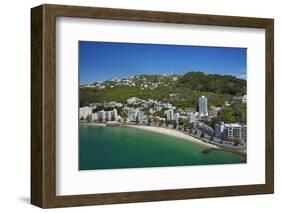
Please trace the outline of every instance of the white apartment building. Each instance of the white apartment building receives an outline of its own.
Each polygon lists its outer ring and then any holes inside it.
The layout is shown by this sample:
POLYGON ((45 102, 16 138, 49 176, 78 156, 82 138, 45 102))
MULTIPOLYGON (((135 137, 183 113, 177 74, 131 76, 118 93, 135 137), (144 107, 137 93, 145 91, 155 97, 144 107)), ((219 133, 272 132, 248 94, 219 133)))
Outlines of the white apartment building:
POLYGON ((241 125, 237 123, 233 123, 229 124, 225 124, 224 127, 223 133, 222 135, 223 139, 228 140, 238 140, 242 138, 242 132, 241 125))
POLYGON ((144 111, 140 111, 140 109, 137 114, 138 121, 141 123, 145 122, 145 118, 146 118, 144 111))
POLYGON ((201 117, 209 115, 208 114, 208 104, 207 97, 203 96, 202 96, 200 97, 199 98, 199 113, 201 117))
POLYGON ((117 118, 118 114, 116 109, 114 109, 110 111, 111 115, 111 120, 114 120, 114 122, 117 118))
POLYGON ((90 115, 91 117, 92 112, 92 108, 87 106, 83 107, 82 106, 79 110, 79 119, 87 119, 90 115))
POLYGON ((107 121, 111 121, 112 120, 111 115, 111 111, 105 111, 105 120, 107 121))
POLYGON ((97 120, 101 121, 105 121, 105 111, 103 110, 98 112, 97 113, 97 120))
POLYGON ((194 112, 191 112, 187 113, 187 122, 190 123, 194 123, 196 120, 195 113, 194 112))
POLYGON ((131 108, 127 108, 127 119, 129 122, 134 121, 132 122, 136 121, 136 115, 137 113, 135 109, 131 108))
POLYGON ((91 118, 92 123, 93 122, 98 120, 98 113, 92 113, 91 118))
POLYGON ((129 108, 127 109, 128 115, 127 120, 130 122, 136 122, 137 120, 141 123, 143 123, 146 117, 144 112, 138 109, 129 108))
POLYGON ((167 121, 174 120, 175 120, 174 117, 174 110, 172 109, 168 109, 170 110, 166 110, 165 112, 167 119, 167 121))
POLYGON ((92 119, 92 121, 109 121, 116 120, 118 116, 117 110, 116 109, 112 109, 114 110, 106 111, 102 110, 95 113, 92 113, 91 117, 92 119))

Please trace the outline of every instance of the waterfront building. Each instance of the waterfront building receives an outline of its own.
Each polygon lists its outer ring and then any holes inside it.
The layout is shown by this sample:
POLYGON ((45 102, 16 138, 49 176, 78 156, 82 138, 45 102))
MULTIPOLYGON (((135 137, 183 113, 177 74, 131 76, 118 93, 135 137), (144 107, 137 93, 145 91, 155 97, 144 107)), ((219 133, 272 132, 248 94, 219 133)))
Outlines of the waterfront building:
POLYGON ((168 109, 170 110, 166 110, 165 112, 167 119, 167 121, 174 120, 174 110, 172 109, 168 109))
POLYGON ((127 112, 128 116, 127 117, 127 121, 132 122, 137 122, 137 121, 141 123, 143 123, 145 121, 146 117, 145 113, 139 109, 137 108, 138 109, 131 108, 127 108, 127 112))
POLYGON ((80 114, 79 112, 79 119, 85 120, 86 119, 90 116, 91 116, 92 112, 92 108, 87 106, 83 107, 82 106, 79 110, 80 114))
POLYGON ((127 111, 127 116, 128 114, 127 119, 129 122, 135 122, 136 120, 137 114, 137 110, 136 110, 132 108, 128 108, 127 111))
POLYGON ((215 136, 219 138, 223 137, 222 136, 222 134, 224 130, 224 122, 220 122, 219 124, 215 124, 215 136))
POLYGON ((242 138, 244 142, 247 142, 247 125, 242 125, 242 138))
POLYGON ((136 111, 132 108, 128 108, 126 109, 127 111, 127 119, 129 122, 134 121, 136 121, 136 111))
POLYGON ((241 125, 237 123, 233 123, 229 124, 225 124, 224 127, 223 133, 222 135, 223 139, 228 140, 238 140, 242 138, 242 134, 241 125))
POLYGON ((114 109, 110 111, 111 116, 111 120, 114 120, 114 122, 117 118, 118 114, 116 109, 114 107, 114 109))
POLYGON ((111 121, 112 120, 111 117, 111 111, 105 111, 105 120, 107 121, 111 121))
POLYGON ((94 122, 98 120, 98 113, 92 113, 91 117, 91 121, 94 122))
POLYGON ((195 114, 194 112, 191 112, 187 113, 187 122, 190 123, 194 123, 196 121, 195 114))
POLYGON ((201 130, 201 132, 205 133, 209 135, 214 135, 214 129, 203 122, 196 122, 196 126, 201 130))
POLYGON ((98 117, 97 115, 98 119, 97 120, 101 121, 105 121, 106 117, 105 116, 105 111, 103 110, 98 112, 97 113, 98 117))
POLYGON ((91 119, 94 123, 94 121, 110 121, 114 120, 115 122, 116 118, 117 120, 118 114, 116 109, 112 109, 114 110, 106 111, 102 110, 92 114, 91 117, 91 119))
POLYGON ((208 104, 207 97, 203 96, 202 95, 199 99, 199 113, 201 117, 209 115, 208 114, 208 104))
POLYGON ((174 115, 174 119, 176 122, 177 125, 179 122, 180 114, 179 113, 175 113, 174 115))
POLYGON ((146 118, 144 111, 138 110, 137 113, 136 118, 138 119, 139 123, 144 123, 146 118))

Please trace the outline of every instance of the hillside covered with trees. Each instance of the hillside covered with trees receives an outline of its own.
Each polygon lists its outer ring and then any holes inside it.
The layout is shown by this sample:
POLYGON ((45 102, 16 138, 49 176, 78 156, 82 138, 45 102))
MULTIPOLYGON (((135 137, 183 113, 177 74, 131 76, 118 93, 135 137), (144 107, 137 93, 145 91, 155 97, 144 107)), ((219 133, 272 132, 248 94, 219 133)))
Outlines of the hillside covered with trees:
POLYGON ((180 85, 184 87, 189 88, 193 90, 205 92, 210 92, 222 94, 227 94, 235 96, 240 96, 245 94, 246 92, 246 81, 242 79, 239 79, 233 76, 227 75, 210 74, 206 74, 202 72, 189 72, 182 76, 179 81, 180 85))
POLYGON ((240 96, 246 94, 246 80, 241 79, 231 76, 227 76, 215 74, 206 74, 202 72, 189 72, 181 76, 177 75, 166 76, 158 75, 142 75, 128 79, 123 79, 126 83, 119 82, 112 80, 105 81, 101 83, 88 86, 80 86, 80 107, 89 105, 91 103, 100 103, 113 101, 125 103, 128 98, 135 96, 141 99, 152 99, 160 101, 166 100, 173 104, 174 106, 187 108, 188 107, 192 107, 196 108, 198 105, 198 97, 204 95, 208 97, 208 106, 221 106, 227 101, 231 101, 233 96, 240 96))

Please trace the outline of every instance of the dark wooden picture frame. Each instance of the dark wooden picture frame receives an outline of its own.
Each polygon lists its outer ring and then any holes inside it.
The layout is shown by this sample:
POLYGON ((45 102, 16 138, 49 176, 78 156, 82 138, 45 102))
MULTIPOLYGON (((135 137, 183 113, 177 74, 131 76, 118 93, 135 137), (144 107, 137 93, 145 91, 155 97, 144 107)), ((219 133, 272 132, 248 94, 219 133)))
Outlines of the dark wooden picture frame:
POLYGON ((200 198, 260 194, 274 193, 274 19, 240 17, 208 15, 162 12, 119 9, 84 7, 56 5, 42 5, 31 9, 31 115, 31 203, 37 206, 45 208, 75 206, 154 201, 200 198), (266 131, 265 139, 260 139, 266 141, 266 145, 265 154, 266 158, 265 177, 265 184, 200 188, 147 191, 79 195, 59 196, 56 195, 56 65, 56 17, 65 17, 86 18, 150 22, 222 26, 256 28, 265 29, 266 39, 266 59, 265 57, 266 65, 266 117, 265 121, 266 131))

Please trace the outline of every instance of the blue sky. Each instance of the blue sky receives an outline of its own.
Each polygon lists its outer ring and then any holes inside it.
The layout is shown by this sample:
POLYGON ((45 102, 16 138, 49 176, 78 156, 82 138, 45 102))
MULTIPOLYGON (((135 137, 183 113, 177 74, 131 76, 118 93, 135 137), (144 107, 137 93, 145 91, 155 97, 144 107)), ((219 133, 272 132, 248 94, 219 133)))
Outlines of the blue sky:
POLYGON ((127 77, 142 74, 183 74, 192 71, 200 71, 209 73, 213 73, 225 75, 232 75, 241 78, 246 78, 246 48, 232 48, 210 47, 188 46, 168 45, 146 44, 120 43, 79 41, 79 64, 80 84, 88 83, 106 80, 116 77, 127 77))

